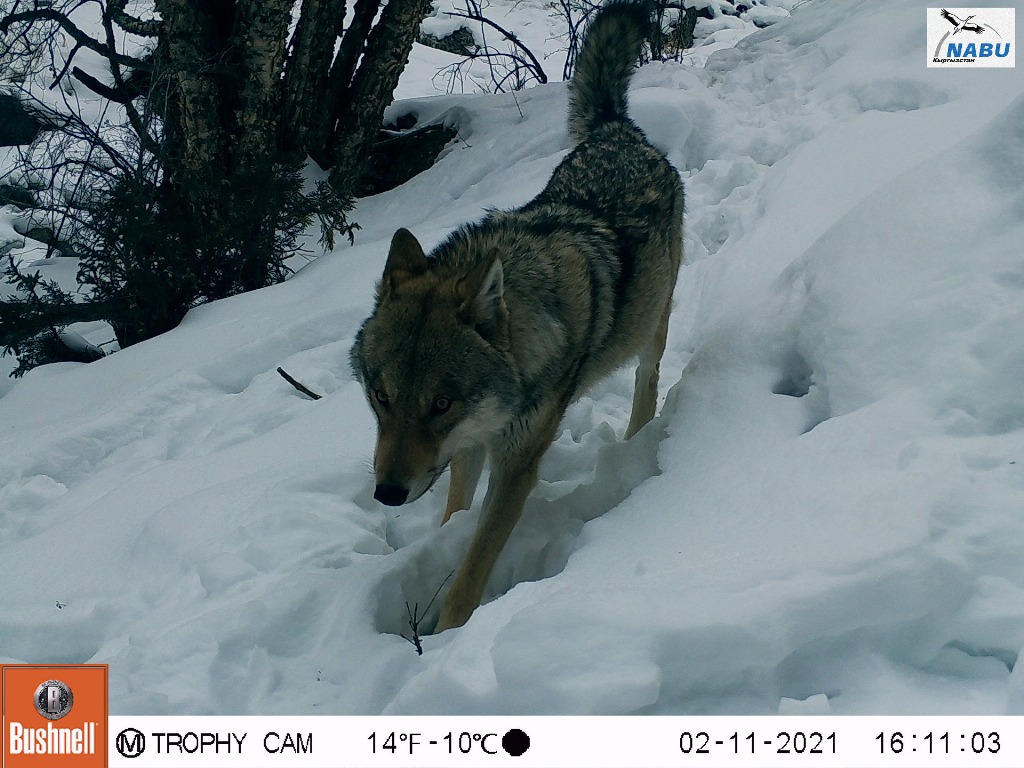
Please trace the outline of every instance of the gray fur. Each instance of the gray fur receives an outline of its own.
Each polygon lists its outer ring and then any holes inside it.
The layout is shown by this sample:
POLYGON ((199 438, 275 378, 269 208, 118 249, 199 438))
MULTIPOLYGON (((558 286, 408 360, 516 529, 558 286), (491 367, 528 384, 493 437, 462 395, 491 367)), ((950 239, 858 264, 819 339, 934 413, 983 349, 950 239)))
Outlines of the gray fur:
POLYGON ((462 625, 478 603, 488 575, 535 482, 538 462, 554 437, 566 407, 596 381, 639 355, 632 415, 625 436, 630 437, 654 415, 657 395, 658 365, 664 346, 673 288, 682 259, 683 188, 677 173, 626 115, 626 90, 648 18, 646 4, 615 2, 602 9, 589 29, 571 89, 570 127, 578 144, 556 169, 544 190, 522 209, 492 212, 480 222, 458 228, 426 257, 411 234, 399 229, 392 243, 373 314, 364 322, 352 351, 352 364, 378 420, 377 497, 389 504, 410 502, 429 489, 450 462, 453 470, 445 522, 454 511, 469 507, 485 452, 493 470, 477 533, 442 610, 437 629, 462 625))
POLYGON ((634 66, 639 56, 651 23, 652 3, 648 0, 614 0, 604 6, 587 29, 585 43, 577 59, 570 87, 569 128, 570 137, 577 143, 586 139, 595 128, 607 122, 627 119, 627 93, 634 66))

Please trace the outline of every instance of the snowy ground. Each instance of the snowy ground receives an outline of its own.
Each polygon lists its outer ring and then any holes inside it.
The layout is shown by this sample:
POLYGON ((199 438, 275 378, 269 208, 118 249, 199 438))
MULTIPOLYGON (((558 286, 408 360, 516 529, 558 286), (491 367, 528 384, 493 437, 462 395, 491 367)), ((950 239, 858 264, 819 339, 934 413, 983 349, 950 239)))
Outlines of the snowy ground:
POLYGON ((407 226, 428 246, 488 206, 515 206, 533 197, 566 150, 564 84, 553 84, 513 96, 469 95, 406 100, 393 109, 457 123, 461 137, 434 168, 392 192, 361 201, 357 242, 318 259, 286 284, 200 308, 173 332, 91 364, 36 368, 0 399, 0 658, 28 662, 109 662, 112 714, 590 713, 1024 713, 1024 462, 1024 84, 1016 70, 938 70, 925 68, 925 2, 793 3, 792 17, 699 60, 642 68, 631 95, 635 118, 683 173, 687 187, 686 253, 663 371, 661 416, 629 443, 622 442, 633 376, 624 370, 573 406, 480 608, 465 627, 425 639, 422 658, 404 639, 406 602, 424 604, 459 560, 480 505, 438 528, 447 483, 411 506, 384 510, 371 499, 372 418, 346 362, 394 227, 407 226), (326 398, 307 401, 275 373, 280 364, 326 398))

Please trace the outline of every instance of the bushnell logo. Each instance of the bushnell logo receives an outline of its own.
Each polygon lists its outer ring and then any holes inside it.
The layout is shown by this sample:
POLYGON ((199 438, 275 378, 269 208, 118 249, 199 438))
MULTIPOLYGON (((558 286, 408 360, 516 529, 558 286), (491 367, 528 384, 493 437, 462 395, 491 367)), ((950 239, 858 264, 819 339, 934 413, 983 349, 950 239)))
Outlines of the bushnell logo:
POLYGON ((61 719, 69 713, 73 705, 74 699, 71 689, 64 682, 57 680, 47 680, 38 687, 35 693, 34 700, 36 711, 43 717, 52 721, 61 719))
POLYGON ((107 768, 107 666, 100 664, 68 664, 64 665, 0 665, 0 726, 2 730, 0 764, 5 768, 107 768))

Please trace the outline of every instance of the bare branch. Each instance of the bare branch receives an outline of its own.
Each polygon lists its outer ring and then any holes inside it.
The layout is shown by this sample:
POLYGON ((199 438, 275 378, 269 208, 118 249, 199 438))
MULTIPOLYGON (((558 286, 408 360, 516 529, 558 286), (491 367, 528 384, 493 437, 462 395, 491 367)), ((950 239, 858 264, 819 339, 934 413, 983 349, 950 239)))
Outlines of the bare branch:
MULTIPOLYGON (((118 102, 124 106, 126 114, 133 129, 138 136, 144 149, 156 153, 158 145, 156 141, 147 130, 141 116, 136 109, 126 87, 120 65, 114 61, 110 61, 110 70, 114 83, 116 91, 126 95, 118 102)), ((112 4, 102 13, 102 21, 108 48, 115 49, 116 45, 115 35, 113 27, 114 19, 113 14, 119 5, 122 11, 126 0, 121 0, 112 4)))
POLYGON ((55 23, 81 47, 85 47, 98 53, 113 62, 136 68, 146 68, 147 64, 142 60, 123 54, 94 39, 80 29, 64 14, 51 8, 37 8, 32 10, 11 14, 0 19, 0 34, 6 34, 12 26, 19 23, 26 22, 30 24, 39 21, 50 21, 55 23))
POLYGON ((277 372, 296 389, 314 400, 319 400, 322 396, 310 390, 301 383, 295 379, 282 368, 278 366, 277 372))
POLYGON ((157 19, 149 20, 142 20, 129 15, 125 10, 127 0, 110 0, 107 10, 111 19, 120 27, 132 34, 142 37, 158 37, 162 26, 162 21, 157 19))
POLYGON ((422 613, 419 612, 419 604, 415 603, 412 607, 406 602, 407 621, 409 626, 412 631, 412 638, 401 632, 401 636, 413 645, 416 649, 418 655, 423 656, 422 640, 419 630, 420 625, 424 617, 430 610, 444 586, 449 581, 455 572, 451 571, 438 587, 431 599, 422 613))
POLYGON ((447 12, 445 15, 463 18, 489 26, 499 32, 517 48, 522 51, 529 60, 530 68, 539 82, 544 85, 548 82, 548 78, 541 65, 530 49, 521 42, 516 34, 507 30, 478 12, 463 13, 455 11, 447 12))
POLYGON ((82 46, 77 42, 67 56, 63 67, 59 73, 55 77, 53 81, 49 87, 51 90, 56 87, 63 78, 72 64, 75 56, 82 46))

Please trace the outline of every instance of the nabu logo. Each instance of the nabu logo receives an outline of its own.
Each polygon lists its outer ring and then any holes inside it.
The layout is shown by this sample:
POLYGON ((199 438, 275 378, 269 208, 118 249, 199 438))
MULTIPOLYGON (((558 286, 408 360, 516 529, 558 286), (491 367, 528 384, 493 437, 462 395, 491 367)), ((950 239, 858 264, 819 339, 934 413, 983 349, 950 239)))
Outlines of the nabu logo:
POLYGON ((1011 8, 931 8, 927 10, 928 67, 1014 67, 1015 47, 1015 10, 1011 8))

